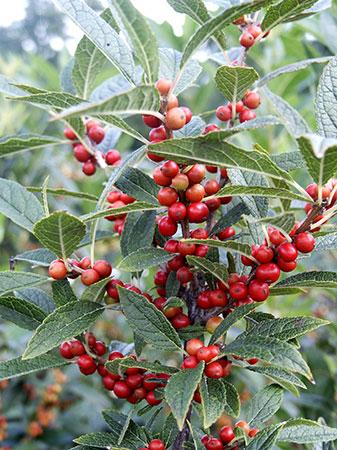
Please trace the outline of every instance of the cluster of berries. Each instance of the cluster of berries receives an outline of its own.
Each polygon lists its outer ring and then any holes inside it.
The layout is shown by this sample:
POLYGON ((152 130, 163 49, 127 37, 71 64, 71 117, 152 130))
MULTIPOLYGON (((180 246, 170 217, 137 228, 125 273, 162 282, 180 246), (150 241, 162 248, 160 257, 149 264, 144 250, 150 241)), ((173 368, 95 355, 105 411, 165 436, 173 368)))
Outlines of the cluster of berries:
POLYGON ((138 449, 140 450, 165 450, 166 448, 165 443, 159 439, 154 439, 150 441, 147 447, 142 447, 138 449))
POLYGON ((260 96, 257 92, 253 91, 248 91, 243 98, 239 101, 235 103, 227 103, 229 104, 219 106, 216 111, 216 116, 220 121, 225 122, 230 121, 234 123, 235 119, 239 119, 240 123, 242 123, 256 118, 256 114, 254 110, 258 108, 261 102, 260 96))
MULTIPOLYGON (((316 183, 312 183, 307 186, 306 191, 315 202, 319 200, 320 195, 322 203, 327 210, 331 209, 337 201, 337 179, 332 179, 323 186, 319 194, 319 188, 316 183)), ((318 222, 322 225, 331 218, 327 212, 325 221, 322 214, 315 215, 313 219, 313 224, 318 223, 318 222)), ((313 206, 311 203, 307 203, 304 209, 307 215, 308 216, 312 214, 313 206)), ((316 226, 312 225, 311 232, 317 232, 320 230, 320 226, 316 226)))
MULTIPOLYGON (((116 190, 110 192, 107 196, 107 201, 109 204, 108 209, 112 209, 121 208, 136 201, 136 199, 126 194, 116 190)), ((120 235, 122 234, 124 228, 124 224, 126 219, 126 213, 122 214, 107 216, 105 218, 106 220, 115 222, 113 227, 114 231, 120 235)))
POLYGON ((229 376, 231 371, 231 367, 232 363, 225 357, 212 362, 212 360, 218 357, 220 353, 220 349, 218 345, 213 345, 205 346, 203 342, 196 338, 194 338, 186 342, 186 350, 189 356, 185 358, 181 366, 182 369, 193 369, 202 361, 206 363, 204 374, 209 378, 217 379, 229 376))
POLYGON ((80 261, 73 259, 67 260, 68 268, 63 260, 59 259, 52 261, 49 267, 49 275, 56 280, 61 280, 67 277, 72 279, 80 277, 82 283, 87 286, 91 285, 101 280, 110 276, 112 271, 112 266, 107 260, 98 260, 92 265, 90 257, 83 257, 80 261))
MULTIPOLYGON (((230 445, 234 443, 236 438, 233 427, 229 426, 225 426, 220 429, 219 434, 219 438, 216 438, 210 435, 204 435, 201 440, 202 444, 205 446, 206 450, 221 450, 225 449, 229 444, 231 449, 232 450, 237 450, 239 446, 234 446, 230 445)), ((235 427, 241 428, 251 439, 260 431, 256 428, 250 428, 248 423, 244 421, 240 421, 235 424, 235 427)))
POLYGON ((239 27, 241 31, 240 41, 240 45, 246 49, 247 49, 253 46, 258 38, 261 39, 268 37, 269 31, 263 34, 260 24, 253 22, 244 16, 241 16, 232 23, 239 27))
POLYGON ((124 358, 123 354, 117 351, 109 353, 107 359, 105 356, 108 350, 104 342, 98 341, 92 333, 85 333, 85 346, 81 341, 77 340, 68 341, 61 344, 60 349, 61 356, 67 360, 71 360, 77 364, 81 372, 85 375, 92 375, 97 371, 102 378, 102 384, 106 390, 113 391, 117 398, 126 399, 130 404, 135 404, 145 399, 150 406, 159 405, 163 399, 160 396, 160 388, 164 387, 170 375, 162 373, 158 374, 152 373, 146 373, 146 369, 134 368, 127 368, 123 376, 114 374, 108 371, 104 365, 108 361, 124 358))
POLYGON ((86 122, 86 137, 84 138, 88 145, 86 146, 79 142, 78 138, 73 129, 67 127, 64 130, 64 136, 68 139, 72 141, 73 153, 76 160, 82 163, 82 170, 85 175, 92 176, 96 171, 96 166, 104 164, 114 166, 118 165, 120 163, 121 157, 120 153, 114 149, 109 150, 106 154, 103 153, 97 149, 97 145, 101 143, 105 136, 105 131, 99 122, 91 119, 86 122))

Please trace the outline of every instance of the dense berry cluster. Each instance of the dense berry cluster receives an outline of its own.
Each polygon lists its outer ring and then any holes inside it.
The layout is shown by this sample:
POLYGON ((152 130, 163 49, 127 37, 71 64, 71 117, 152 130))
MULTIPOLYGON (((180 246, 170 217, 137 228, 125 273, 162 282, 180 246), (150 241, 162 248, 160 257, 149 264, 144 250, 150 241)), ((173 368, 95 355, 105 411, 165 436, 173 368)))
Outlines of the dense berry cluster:
POLYGON ((240 41, 240 45, 246 49, 248 49, 254 45, 257 41, 264 38, 268 36, 269 32, 263 34, 260 24, 256 23, 251 20, 246 16, 241 16, 232 23, 237 26, 238 26, 241 32, 240 41))
MULTIPOLYGON (((122 208, 129 204, 133 203, 136 199, 126 194, 116 190, 110 192, 107 196, 107 201, 109 204, 108 209, 113 209, 122 208)), ((126 219, 126 213, 118 214, 109 216, 105 216, 106 220, 113 221, 114 223, 114 231, 120 235, 122 234, 124 228, 124 224, 126 219)))
POLYGON ((85 333, 84 342, 79 340, 75 340, 64 342, 60 347, 60 354, 64 359, 71 360, 78 365, 80 371, 85 375, 91 375, 97 372, 101 377, 104 388, 113 392, 117 398, 126 399, 130 404, 135 404, 145 399, 150 406, 154 406, 160 404, 162 400, 160 389, 164 387, 170 375, 162 373, 158 374, 148 372, 144 369, 136 368, 127 368, 123 375, 112 373, 105 368, 105 362, 123 358, 125 357, 121 352, 115 351, 108 353, 108 349, 104 342, 97 340, 95 336, 91 333, 85 333))
POLYGON ((119 164, 121 159, 120 153, 116 150, 112 149, 105 153, 104 153, 97 149, 97 145, 101 143, 105 136, 105 130, 98 121, 92 120, 88 120, 85 125, 86 129, 86 135, 81 143, 72 128, 64 128, 64 136, 68 139, 72 141, 73 153, 76 160, 82 163, 82 170, 85 175, 92 176, 96 171, 96 167, 99 166, 103 167, 107 165, 111 166, 115 166, 119 164), (82 144, 86 142, 86 146, 82 144))
POLYGON ((242 123, 256 118, 256 114, 254 110, 258 108, 261 102, 260 96, 257 92, 253 91, 248 91, 243 98, 243 99, 235 103, 227 103, 229 104, 219 106, 216 111, 216 116, 220 121, 225 122, 231 122, 233 125, 235 121, 238 118, 241 124, 242 123))
MULTIPOLYGON (((221 428, 219 434, 219 438, 214 437, 210 435, 204 435, 201 440, 207 450, 222 450, 227 448, 231 448, 233 450, 237 450, 239 446, 235 446, 235 435, 233 427, 229 426, 225 426, 221 428)), ((245 433, 248 437, 252 438, 260 431, 256 428, 250 428, 248 423, 241 420, 235 424, 235 427, 241 428, 245 433)))

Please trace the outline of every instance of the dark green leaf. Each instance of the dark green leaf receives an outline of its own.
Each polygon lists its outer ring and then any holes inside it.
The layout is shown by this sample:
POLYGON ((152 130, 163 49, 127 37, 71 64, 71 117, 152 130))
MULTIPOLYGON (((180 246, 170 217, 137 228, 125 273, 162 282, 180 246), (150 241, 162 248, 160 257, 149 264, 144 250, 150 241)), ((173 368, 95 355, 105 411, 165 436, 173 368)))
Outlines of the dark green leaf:
POLYGON ((72 289, 68 280, 69 279, 65 279, 63 280, 53 281, 52 284, 53 299, 57 307, 67 304, 67 303, 76 301, 77 299, 72 289))
POLYGON ((14 290, 18 290, 23 289, 28 287, 37 286, 44 283, 48 282, 48 277, 33 273, 25 272, 20 272, 8 271, 6 272, 0 272, 0 296, 13 292, 14 290))
POLYGON ((20 298, 12 297, 0 297, 0 315, 1 319, 9 321, 14 323, 18 326, 26 329, 33 330, 39 326, 46 316, 45 312, 37 306, 28 301, 24 300, 20 298))
POLYGON ((171 260, 173 255, 160 248, 147 247, 139 249, 125 257, 118 265, 118 269, 130 272, 135 272, 139 271, 162 264, 171 260))
POLYGON ((245 93, 253 84, 259 77, 257 73, 254 69, 250 67, 228 66, 222 66, 217 69, 215 80, 217 87, 229 102, 235 102, 239 101, 243 97, 245 93))
POLYGON ((259 427, 266 421, 276 413, 280 407, 283 400, 283 389, 276 385, 270 385, 265 387, 260 391, 256 393, 253 397, 246 402, 244 407, 243 416, 250 426, 255 427, 259 427))

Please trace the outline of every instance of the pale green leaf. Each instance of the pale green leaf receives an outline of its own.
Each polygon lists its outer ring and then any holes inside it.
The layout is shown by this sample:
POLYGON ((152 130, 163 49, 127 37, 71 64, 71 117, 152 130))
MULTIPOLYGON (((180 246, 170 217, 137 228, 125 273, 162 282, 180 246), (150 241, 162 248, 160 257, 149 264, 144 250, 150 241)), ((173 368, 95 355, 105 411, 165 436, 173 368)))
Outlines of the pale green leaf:
POLYGON ((66 142, 65 141, 54 137, 34 135, 30 135, 26 134, 28 135, 10 136, 0 139, 0 158, 8 156, 16 155, 23 152, 30 150, 34 150, 62 144, 66 142))
POLYGON ((337 57, 333 57, 324 69, 318 87, 316 99, 316 116, 319 132, 322 136, 336 138, 337 136, 337 107, 336 103, 337 81, 337 57))
POLYGON ((77 299, 71 287, 68 279, 63 279, 65 280, 56 280, 52 282, 52 288, 53 298, 54 302, 57 307, 67 304, 67 303, 76 301, 77 299))
POLYGON ((201 404, 203 420, 203 424, 204 428, 208 428, 222 415, 224 411, 224 407, 226 403, 226 386, 220 380, 203 377, 203 378, 200 384, 201 404))
POLYGON ((294 275, 287 278, 279 282, 275 286, 275 288, 291 287, 310 288, 310 287, 335 288, 337 287, 337 273, 333 272, 325 271, 312 271, 294 275))
POLYGON ((228 272, 226 266, 220 263, 210 261, 209 259, 199 257, 191 256, 187 256, 187 260, 192 267, 197 267, 205 271, 210 273, 215 277, 222 282, 226 282, 226 281, 228 277, 228 272))
POLYGON ((20 254, 15 256, 15 261, 22 261, 27 262, 35 266, 40 266, 49 267, 50 263, 57 258, 55 254, 47 249, 43 248, 39 248, 34 250, 29 250, 20 254))
POLYGON ((251 249, 250 245, 241 243, 237 241, 228 240, 222 241, 211 239, 200 240, 196 239, 184 239, 183 242, 189 242, 197 244, 208 245, 206 246, 213 247, 223 249, 236 253, 241 254, 247 256, 251 256, 251 249))
POLYGON ((139 211, 152 211, 158 209, 158 206, 155 206, 152 204, 144 202, 135 202, 130 204, 129 204, 124 207, 116 208, 115 209, 111 208, 101 210, 81 216, 81 220, 84 222, 88 222, 91 221, 108 216, 122 214, 126 213, 126 214, 139 211))
MULTIPOLYGON (((282 198, 292 200, 298 200, 307 202, 311 200, 306 196, 294 193, 292 191, 280 188, 275 188, 259 186, 226 186, 210 198, 216 197, 231 196, 238 196, 240 197, 244 195, 262 197, 278 198, 282 198)), ((205 201, 208 200, 206 196, 205 201)))
POLYGON ((18 290, 26 288, 40 285, 48 281, 48 277, 34 273, 24 272, 4 271, 6 272, 0 272, 0 296, 13 292, 14 290, 18 290))
POLYGON ((296 376, 292 373, 282 368, 274 366, 263 366, 259 365, 257 366, 247 365, 246 369, 263 375, 275 382, 293 394, 299 397, 299 392, 297 387, 303 388, 301 389, 306 389, 305 384, 296 376))
POLYGON ((243 97, 245 93, 253 84, 259 77, 257 73, 254 69, 250 67, 230 66, 222 66, 217 69, 215 80, 217 87, 229 102, 235 102, 239 101, 243 97))
POLYGON ((314 5, 317 0, 283 0, 282 2, 275 5, 269 7, 263 20, 261 25, 264 32, 266 32, 270 30, 279 24, 286 21, 293 16, 302 12, 314 5))
POLYGON ((134 252, 128 255, 119 263, 117 267, 118 269, 130 272, 135 272, 143 270, 152 267, 163 264, 173 258, 171 254, 160 248, 149 247, 145 247, 137 250, 134 252))
POLYGON ((271 425, 258 432, 254 439, 250 442, 246 448, 248 450, 271 450, 274 446, 275 442, 276 442, 283 427, 283 424, 277 424, 275 425, 271 425))
POLYGON ((153 204, 159 207, 157 196, 159 188, 152 178, 139 169, 131 167, 125 171, 117 181, 114 185, 123 192, 129 195, 139 201, 142 201, 153 204))
POLYGON ((123 258, 137 250, 145 247, 150 244, 153 240, 156 225, 155 221, 156 215, 155 211, 141 211, 137 212, 131 213, 127 216, 124 226, 120 241, 121 251, 123 258))
POLYGON ((286 422, 282 431, 279 437, 279 441, 285 442, 289 442, 301 444, 321 442, 326 442, 333 441, 337 439, 337 428, 332 428, 307 419, 291 419, 286 422))

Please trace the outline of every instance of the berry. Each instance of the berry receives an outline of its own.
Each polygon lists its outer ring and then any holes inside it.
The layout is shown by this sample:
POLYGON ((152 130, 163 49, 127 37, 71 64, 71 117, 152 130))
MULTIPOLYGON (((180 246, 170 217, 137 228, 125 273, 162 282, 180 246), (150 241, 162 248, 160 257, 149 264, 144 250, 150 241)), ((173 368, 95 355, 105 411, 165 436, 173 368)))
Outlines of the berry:
POLYGON ((206 126, 203 132, 204 135, 208 134, 208 133, 220 130, 220 128, 215 124, 210 124, 206 126))
POLYGON ((239 115, 240 124, 241 123, 245 123, 243 122, 249 121, 256 118, 256 113, 253 111, 248 109, 244 109, 239 115))
POLYGON ((190 222, 195 223, 200 223, 206 220, 209 214, 209 210, 206 204, 205 204, 201 202, 196 202, 191 204, 190 204, 187 209, 187 215, 190 222))
POLYGON ((277 246, 281 244, 285 241, 285 238, 280 231, 276 229, 270 228, 268 231, 269 238, 271 243, 277 246))
POLYGON ((170 185, 172 181, 171 178, 167 177, 164 175, 159 167, 158 167, 154 170, 153 174, 153 178, 156 184, 157 184, 160 186, 168 186, 170 185))
POLYGON ((213 334, 215 330, 220 324, 223 320, 221 317, 215 316, 217 317, 212 317, 209 319, 208 320, 206 324, 206 329, 208 333, 213 334))
POLYGON ((157 439, 153 439, 149 444, 148 446, 148 450, 165 450, 165 445, 161 440, 157 439))
POLYGON ((119 201, 121 197, 121 193, 117 191, 112 191, 108 194, 107 199, 107 201, 112 204, 116 202, 117 201, 119 201))
POLYGON ((72 354, 75 358, 75 356, 80 356, 86 353, 86 351, 84 346, 81 341, 77 340, 75 340, 70 342, 70 346, 72 354))
POLYGON ((287 242, 286 242, 282 244, 276 249, 280 258, 287 262, 295 261, 298 255, 298 253, 297 249, 294 244, 287 242))
POLYGON ((168 111, 179 106, 179 102, 177 97, 173 94, 172 93, 168 95, 167 100, 167 111, 168 111))
POLYGON ((206 450, 221 450, 223 449, 223 445, 222 443, 219 439, 215 438, 210 438, 206 444, 205 443, 206 450))
POLYGON ((256 436, 256 435, 259 431, 259 429, 257 428, 253 428, 248 432, 248 436, 252 438, 256 436))
POLYGON ((88 375, 93 374, 96 370, 97 367, 95 362, 91 356, 86 354, 80 356, 77 362, 78 365, 80 370, 84 375, 88 375))
POLYGON ((210 236, 209 235, 206 229, 202 228, 198 228, 194 230, 193 230, 191 234, 191 238, 196 239, 206 239, 210 236))
POLYGON ((82 166, 82 171, 85 175, 90 176, 94 175, 94 174, 96 171, 96 164, 91 160, 89 160, 85 162, 84 163, 82 166))
POLYGON ((216 110, 216 116, 219 120, 224 122, 229 121, 232 117, 232 111, 230 107, 226 105, 222 106, 219 106, 216 110))
POLYGON ((178 130, 182 128, 186 123, 186 117, 185 113, 183 109, 178 107, 173 107, 167 111, 166 118, 166 125, 168 129, 173 130, 178 130))
POLYGON ((231 297, 236 300, 243 300, 247 297, 248 293, 248 291, 247 287, 244 283, 240 281, 231 285, 230 288, 229 292, 231 297))
POLYGON ((189 355, 194 356, 196 355, 198 350, 202 347, 204 346, 203 342, 200 340, 196 338, 193 338, 186 342, 186 350, 189 355))
POLYGON ((211 349, 209 347, 203 346, 198 350, 196 355, 199 362, 200 361, 205 361, 206 363, 210 362, 213 358, 213 354, 211 349))
POLYGON ((93 266, 93 270, 95 270, 99 275, 101 279, 105 278, 110 276, 112 271, 112 267, 110 263, 104 260, 97 260, 93 266))
POLYGON ((249 295, 254 301, 261 302, 267 299, 269 295, 269 287, 267 283, 262 281, 256 280, 252 280, 249 285, 248 289, 248 293, 249 295))
POLYGON ((280 269, 284 272, 290 272, 296 269, 297 265, 296 261, 290 261, 288 262, 283 260, 282 258, 278 257, 277 259, 277 263, 280 269))
POLYGON ((142 375, 138 373, 138 374, 129 375, 126 379, 126 384, 133 390, 142 386, 143 378, 144 378, 143 375, 142 375))
POLYGON ((88 130, 88 134, 89 138, 97 144, 98 144, 104 139, 105 133, 104 129, 102 127, 98 126, 94 127, 92 127, 88 130))
POLYGON ((206 309, 211 308, 210 295, 210 291, 205 291, 201 293, 200 293, 197 299, 197 303, 198 307, 202 309, 206 309))
POLYGON ((184 266, 185 262, 185 258, 181 255, 178 255, 168 262, 168 268, 173 271, 177 271, 180 268, 184 266))
POLYGON ((222 442, 226 444, 232 441, 235 437, 234 431, 233 430, 231 426, 226 426, 222 427, 219 433, 220 438, 222 441, 222 442))
POLYGON ((136 199, 124 193, 121 193, 120 199, 123 203, 127 205, 127 204, 131 204, 131 203, 135 202, 136 199))
POLYGON ((251 365, 254 365, 258 363, 259 361, 259 359, 257 358, 251 358, 247 360, 247 363, 251 365))
POLYGON ((244 104, 243 101, 240 101, 229 105, 232 111, 235 110, 236 113, 238 113, 242 112, 244 108, 244 104))
POLYGON ((204 187, 200 184, 194 184, 186 190, 186 199, 191 202, 197 202, 201 201, 204 197, 205 195, 205 191, 204 187))
POLYGON ((218 182, 214 179, 207 181, 204 188, 206 193, 206 194, 210 196, 215 194, 220 190, 220 186, 218 182))
POLYGON ((156 272, 154 279, 154 283, 158 286, 165 286, 168 276, 167 272, 162 270, 160 270, 156 272))
POLYGON ((150 406, 154 406, 160 404, 162 400, 161 399, 157 399, 155 395, 154 391, 149 391, 146 396, 146 400, 150 406))
POLYGON ((208 207, 209 211, 214 211, 221 207, 221 200, 218 198, 212 198, 214 199, 210 199, 205 202, 207 207, 208 207))
POLYGON ((161 124, 161 120, 158 118, 154 116, 150 115, 144 115, 142 116, 144 124, 151 128, 156 128, 160 126, 161 124))
POLYGON ((257 267, 256 272, 256 278, 261 281, 264 281, 268 283, 273 283, 277 281, 280 276, 280 269, 277 264, 273 263, 266 263, 268 264, 263 264, 257 267))
POLYGON ((243 430, 246 434, 248 433, 250 429, 249 424, 245 421, 241 420, 243 421, 238 421, 235 425, 235 426, 243 429, 243 430))
POLYGON ((54 260, 50 265, 48 270, 49 276, 56 280, 60 280, 64 279, 67 275, 67 269, 63 261, 61 260, 54 260))
POLYGON ((217 236, 221 241, 231 238, 229 237, 233 237, 236 233, 234 228, 230 226, 220 231, 217 235, 217 236))
POLYGON ((193 280, 193 274, 191 271, 187 266, 182 266, 184 267, 179 268, 176 273, 176 277, 180 284, 185 284, 193 280))
POLYGON ((147 392, 145 388, 143 387, 139 387, 141 388, 138 388, 134 390, 134 395, 138 398, 136 399, 141 400, 145 398, 147 394, 147 392))
POLYGON ((75 133, 71 128, 67 127, 64 130, 64 135, 67 139, 72 140, 76 140, 77 138, 76 134, 75 133))
POLYGON ((260 95, 256 92, 249 92, 244 96, 243 101, 244 104, 247 108, 252 109, 256 109, 260 105, 261 101, 260 95))
POLYGON ((84 162, 88 161, 91 157, 91 156, 87 149, 81 144, 77 144, 74 148, 73 153, 76 160, 80 162, 84 162))
POLYGON ((166 130, 164 126, 160 126, 156 128, 154 128, 152 129, 149 134, 149 140, 152 142, 159 142, 167 139, 167 135, 166 130))
POLYGON ((167 95, 169 92, 172 86, 172 81, 168 80, 164 78, 160 78, 155 84, 156 89, 157 89, 162 96, 167 95))
POLYGON ((274 253, 273 249, 264 245, 262 245, 256 249, 253 253, 254 258, 260 263, 267 263, 272 261, 274 257, 274 253))
POLYGON ((105 156, 105 160, 108 165, 114 165, 120 161, 121 160, 121 156, 118 150, 112 149, 107 152, 105 156))
POLYGON ((96 270, 92 269, 88 269, 81 273, 81 280, 84 285, 88 286, 93 284, 99 281, 100 280, 100 276, 98 272, 96 270))
POLYGON ((302 232, 302 233, 297 234, 294 241, 295 241, 296 249, 302 253, 308 253, 312 252, 315 246, 315 239, 312 235, 312 234, 306 232, 302 232))
POLYGON ((187 242, 179 242, 178 245, 177 249, 180 254, 184 256, 188 255, 192 255, 195 254, 196 246, 195 244, 187 242))
POLYGON ((171 239, 167 241, 164 246, 164 250, 170 253, 177 253, 178 251, 178 241, 171 239))
POLYGON ((107 389, 107 390, 112 391, 114 390, 115 382, 116 384, 115 380, 114 380, 108 376, 104 376, 102 379, 103 386, 107 389))
POLYGON ((123 358, 124 356, 121 352, 115 351, 110 353, 108 358, 109 360, 110 361, 114 361, 112 360, 123 358))
POLYGON ((205 167, 208 172, 211 173, 217 173, 218 168, 215 166, 210 166, 206 165, 205 167))
POLYGON ((213 307, 223 307, 227 305, 228 301, 226 294, 222 290, 218 289, 211 291, 209 295, 209 300, 212 308, 213 307))
POLYGON ((207 255, 209 248, 207 245, 201 244, 202 245, 198 245, 195 251, 195 256, 201 257, 205 257, 207 255))
POLYGON ((316 183, 310 183, 305 190, 310 196, 313 200, 317 200, 318 196, 318 187, 316 183))
POLYGON ((118 398, 126 398, 130 396, 132 392, 131 390, 125 381, 116 381, 114 386, 113 390, 115 394, 118 398))
POLYGON ((170 206, 168 210, 168 214, 169 218, 176 222, 178 222, 184 220, 186 216, 187 212, 186 206, 181 202, 176 202, 170 206))
POLYGON ((66 359, 72 359, 74 356, 72 352, 71 344, 69 342, 65 342, 60 345, 59 351, 62 357, 66 359))
POLYGON ((189 180, 189 182, 194 184, 199 183, 204 179, 205 175, 205 168, 203 165, 199 164, 194 164, 191 168, 187 173, 187 174, 189 180))
POLYGON ((199 362, 196 356, 190 356, 185 358, 182 364, 182 368, 185 369, 191 369, 195 368, 198 364, 199 362))
MULTIPOLYGON (((154 154, 149 152, 147 153, 147 157, 151 160, 155 162, 160 162, 164 160, 165 158, 154 154)), ((155 142, 157 141, 152 141, 155 142)), ((159 142, 158 140, 157 142, 159 142)))
POLYGON ((174 328, 178 329, 183 328, 184 328, 190 325, 190 321, 187 315, 183 313, 179 313, 173 318, 171 322, 174 328))
POLYGON ((184 111, 186 119, 186 124, 188 124, 191 120, 193 115, 191 110, 188 107, 184 106, 180 108, 184 111))
POLYGON ((260 26, 252 24, 253 25, 248 26, 247 29, 247 30, 254 38, 255 39, 259 36, 261 35, 262 31, 260 26))
POLYGON ((240 45, 241 45, 246 48, 249 48, 254 45, 255 41, 253 35, 248 32, 243 32, 240 38, 240 45))
POLYGON ((177 163, 171 160, 170 160, 168 161, 167 161, 162 165, 161 170, 164 176, 171 178, 174 178, 179 172, 179 167, 177 163))
POLYGON ((189 180, 187 176, 184 174, 180 173, 172 179, 172 186, 179 191, 184 191, 188 188, 189 184, 189 180))
POLYGON ((215 379, 218 379, 223 377, 223 368, 221 364, 219 362, 215 361, 207 365, 204 372, 207 377, 215 379))

